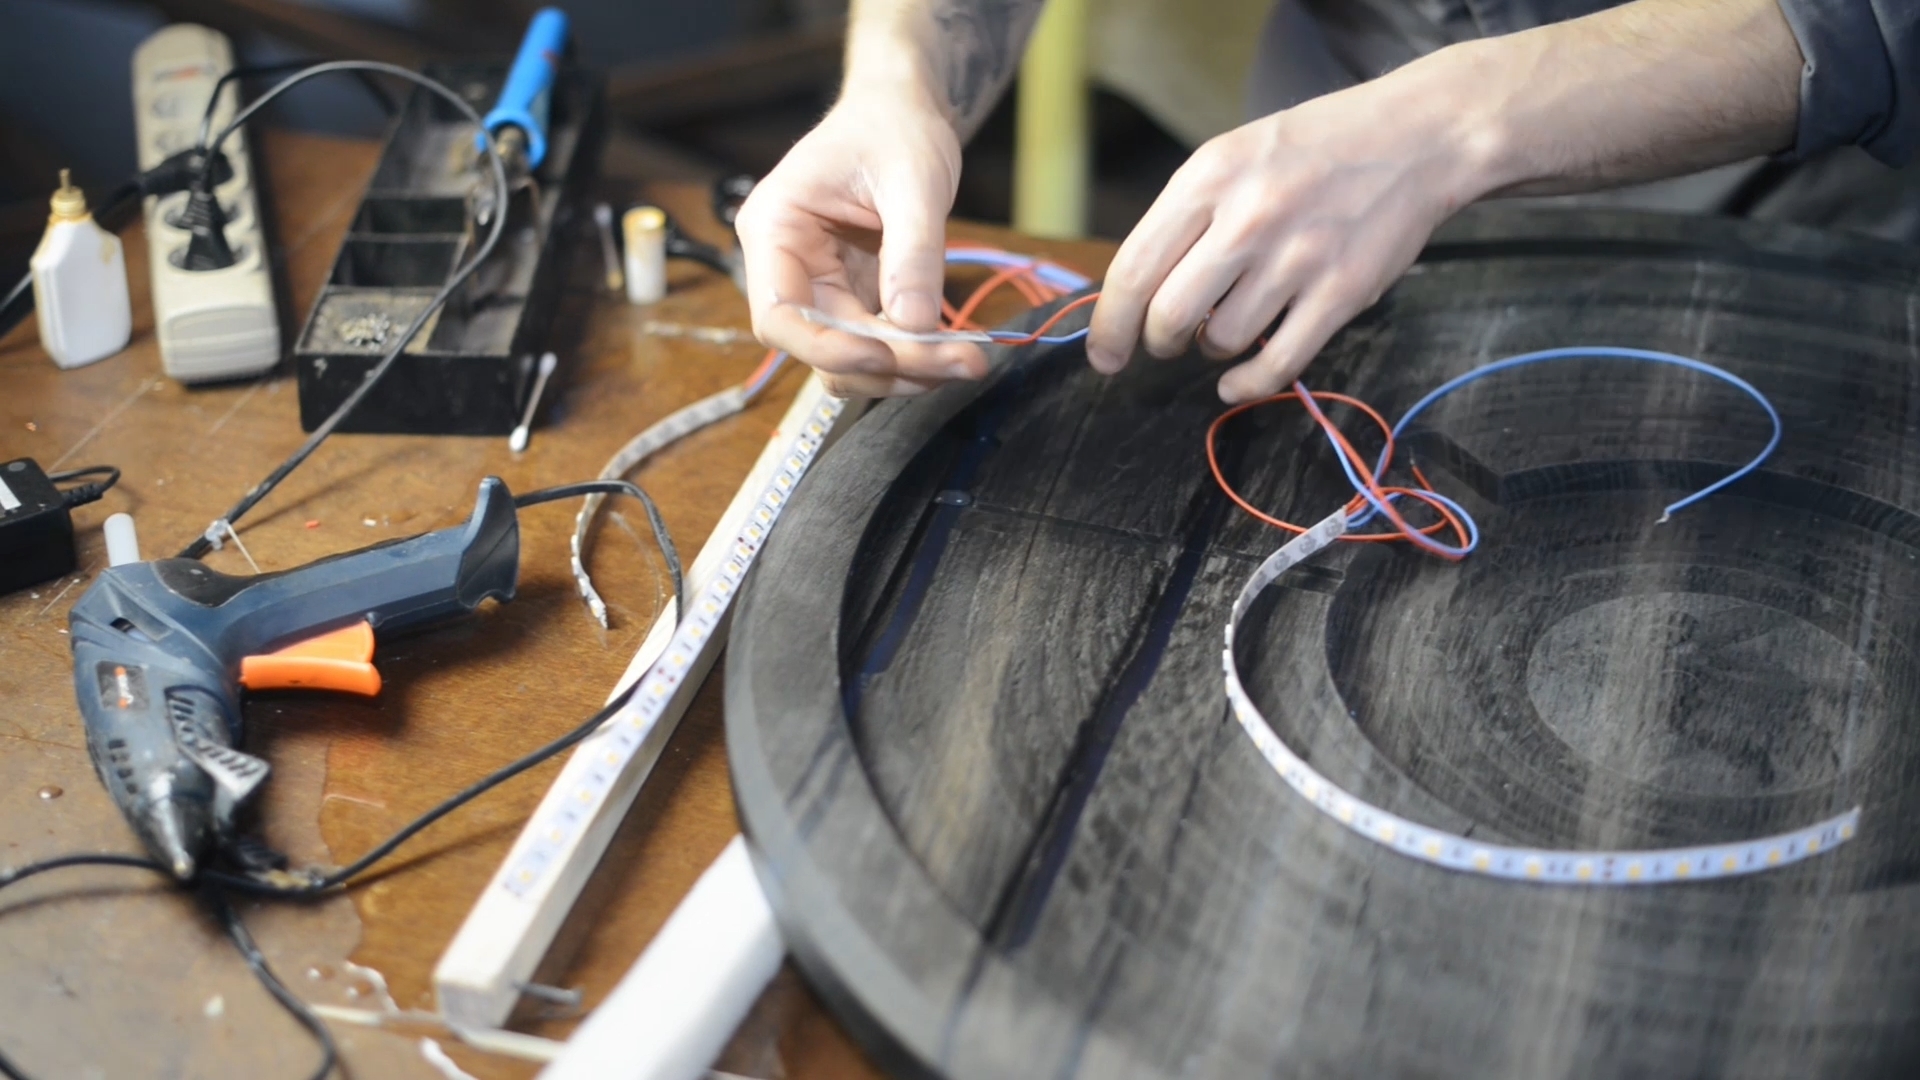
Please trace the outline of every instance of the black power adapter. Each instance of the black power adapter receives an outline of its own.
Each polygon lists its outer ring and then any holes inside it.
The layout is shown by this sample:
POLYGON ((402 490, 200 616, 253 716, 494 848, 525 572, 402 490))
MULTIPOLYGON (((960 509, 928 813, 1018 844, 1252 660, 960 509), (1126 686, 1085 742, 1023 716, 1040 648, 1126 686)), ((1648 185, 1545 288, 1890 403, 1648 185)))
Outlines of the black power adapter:
POLYGON ((75 569, 76 559, 71 509, 98 500, 119 478, 119 470, 109 467, 93 467, 49 475, 32 459, 23 458, 0 464, 0 594, 66 575, 75 569), (59 484, 96 474, 105 478, 62 489, 59 484))

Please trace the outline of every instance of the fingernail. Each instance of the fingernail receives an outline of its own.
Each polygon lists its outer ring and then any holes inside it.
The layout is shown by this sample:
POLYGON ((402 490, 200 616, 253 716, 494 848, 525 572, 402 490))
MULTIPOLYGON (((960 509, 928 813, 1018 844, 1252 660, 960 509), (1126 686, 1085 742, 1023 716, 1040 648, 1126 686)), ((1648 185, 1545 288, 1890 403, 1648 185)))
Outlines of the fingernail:
POLYGON ((938 307, 933 297, 924 292, 908 291, 894 295, 889 308, 889 318, 897 325, 907 329, 919 331, 932 329, 937 321, 938 307))
POLYGON ((1110 375, 1118 368, 1108 353, 1089 349, 1087 353, 1089 364, 1098 372, 1104 375, 1110 375))

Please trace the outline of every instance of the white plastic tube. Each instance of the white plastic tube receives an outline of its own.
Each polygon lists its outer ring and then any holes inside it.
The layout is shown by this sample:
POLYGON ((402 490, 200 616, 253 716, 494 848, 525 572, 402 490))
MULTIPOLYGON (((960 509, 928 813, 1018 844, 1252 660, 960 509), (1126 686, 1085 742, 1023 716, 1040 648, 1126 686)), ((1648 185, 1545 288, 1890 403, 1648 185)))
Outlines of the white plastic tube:
POLYGON ((700 1080, 778 969, 785 952, 771 910, 755 876, 743 837, 736 836, 702 876, 611 994, 575 1033, 559 1057, 540 1074, 541 1080, 700 1080))
POLYGON ((638 206, 627 211, 623 217, 622 226, 625 249, 625 286, 629 302, 638 305, 655 303, 665 297, 666 291, 666 216, 660 209, 650 206, 638 206))

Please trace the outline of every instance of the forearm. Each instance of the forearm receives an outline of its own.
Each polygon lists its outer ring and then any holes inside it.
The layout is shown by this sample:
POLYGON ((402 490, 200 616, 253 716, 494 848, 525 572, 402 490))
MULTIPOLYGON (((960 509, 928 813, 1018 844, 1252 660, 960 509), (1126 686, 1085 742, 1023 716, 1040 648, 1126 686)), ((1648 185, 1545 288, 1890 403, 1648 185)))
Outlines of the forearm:
POLYGON ((849 28, 844 96, 869 93, 918 95, 947 118, 963 142, 976 132, 1014 76, 1043 0, 855 0, 849 28))
POLYGON ((1640 0, 1593 16, 1445 50, 1403 71, 1426 64, 1463 98, 1461 139, 1473 157, 1463 201, 1488 195, 1570 193, 1671 176, 1789 148, 1794 143, 1802 59, 1793 35, 1774 0, 1640 0))

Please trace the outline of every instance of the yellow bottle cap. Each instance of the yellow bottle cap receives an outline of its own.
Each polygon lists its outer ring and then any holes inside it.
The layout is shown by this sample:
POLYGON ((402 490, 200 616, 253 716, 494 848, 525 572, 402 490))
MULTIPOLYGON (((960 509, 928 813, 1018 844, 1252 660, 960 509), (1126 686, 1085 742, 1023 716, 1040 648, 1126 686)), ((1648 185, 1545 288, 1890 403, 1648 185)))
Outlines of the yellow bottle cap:
POLYGON ((70 183, 70 170, 62 169, 60 173, 61 185, 51 197, 51 209, 54 220, 72 221, 86 218, 89 212, 84 192, 70 183))

